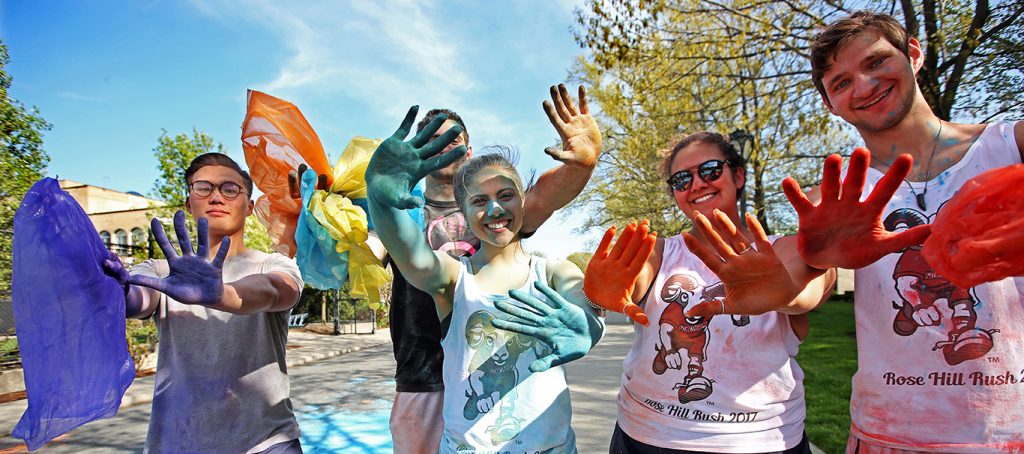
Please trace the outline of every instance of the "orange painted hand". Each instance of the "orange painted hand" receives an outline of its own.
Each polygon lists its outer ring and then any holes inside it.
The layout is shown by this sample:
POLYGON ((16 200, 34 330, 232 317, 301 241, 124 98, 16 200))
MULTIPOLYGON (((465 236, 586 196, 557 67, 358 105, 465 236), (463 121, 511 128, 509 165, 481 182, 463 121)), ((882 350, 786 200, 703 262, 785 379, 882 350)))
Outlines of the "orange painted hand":
POLYGON ((724 287, 724 295, 714 291, 709 292, 715 285, 708 286, 701 297, 701 302, 689 308, 685 313, 686 317, 706 317, 722 314, 749 315, 760 315, 787 305, 799 294, 800 290, 792 280, 785 266, 777 256, 761 225, 753 215, 746 213, 747 224, 754 238, 753 246, 725 214, 716 209, 713 214, 715 225, 699 212, 694 215, 694 225, 711 246, 711 250, 689 233, 682 234, 688 248, 717 275, 724 287))
POLYGON ((821 269, 836 267, 855 269, 869 265, 886 255, 923 242, 930 235, 930 227, 924 224, 899 233, 888 232, 883 226, 882 213, 890 199, 911 170, 913 159, 907 154, 896 158, 865 201, 860 202, 871 152, 864 148, 857 148, 851 156, 845 181, 840 182, 842 159, 839 155, 828 156, 824 164, 820 203, 814 205, 806 196, 793 178, 787 177, 783 182, 783 190, 799 216, 798 249, 802 259, 810 266, 821 269))
POLYGON ((609 248, 616 232, 615 226, 608 229, 588 265, 586 270, 583 288, 587 297, 592 303, 605 309, 626 314, 633 320, 645 326, 649 324, 648 316, 632 301, 634 286, 646 260, 650 257, 656 243, 656 233, 648 233, 648 221, 644 220, 639 225, 632 223, 626 227, 613 248, 609 248))

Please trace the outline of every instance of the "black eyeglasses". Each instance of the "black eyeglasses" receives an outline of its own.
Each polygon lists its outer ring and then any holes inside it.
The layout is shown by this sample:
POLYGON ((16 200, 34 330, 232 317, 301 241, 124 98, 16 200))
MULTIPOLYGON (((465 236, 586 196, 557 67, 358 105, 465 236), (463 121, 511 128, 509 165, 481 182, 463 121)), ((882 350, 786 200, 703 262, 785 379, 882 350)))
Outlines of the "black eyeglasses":
MULTIPOLYGON (((728 161, 714 159, 716 160, 709 160, 696 166, 696 173, 704 182, 709 183, 714 181, 721 177, 725 165, 730 163, 728 161)), ((689 190, 693 183, 694 175, 690 169, 684 169, 676 172, 667 180, 668 184, 676 191, 685 191, 689 190)))
POLYGON ((199 180, 191 183, 190 188, 192 193, 199 198, 204 198, 209 197, 216 188, 225 199, 232 200, 236 198, 241 194, 245 192, 238 183, 230 182, 226 182, 216 185, 207 181, 199 180))

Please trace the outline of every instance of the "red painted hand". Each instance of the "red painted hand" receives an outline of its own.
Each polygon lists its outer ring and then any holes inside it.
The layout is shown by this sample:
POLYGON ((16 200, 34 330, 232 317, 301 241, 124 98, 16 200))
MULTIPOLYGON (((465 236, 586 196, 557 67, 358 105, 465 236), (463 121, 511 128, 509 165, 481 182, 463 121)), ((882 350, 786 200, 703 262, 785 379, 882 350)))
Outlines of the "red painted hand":
POLYGON ((886 255, 923 242, 931 232, 928 225, 918 226, 899 233, 888 232, 883 226, 882 215, 886 205, 910 171, 913 161, 909 155, 901 155, 894 160, 889 169, 864 202, 860 201, 871 154, 866 148, 858 148, 852 153, 845 181, 840 182, 842 158, 836 154, 825 159, 821 188, 821 201, 816 206, 808 199, 793 178, 787 177, 783 182, 783 190, 799 216, 798 249, 803 260, 811 266, 821 269, 835 267, 854 269, 869 265, 886 255))
POLYGON ((682 234, 688 248, 717 275, 724 287, 724 295, 703 295, 700 303, 691 307, 684 314, 688 317, 707 317, 721 314, 758 315, 775 310, 791 302, 800 291, 775 253, 772 244, 754 215, 746 214, 747 223, 754 237, 753 247, 725 214, 716 209, 714 213, 714 225, 699 212, 694 215, 694 225, 712 247, 712 251, 689 233, 682 234))
POLYGON ((648 221, 644 220, 639 224, 628 224, 613 248, 609 249, 615 234, 615 226, 608 229, 588 265, 585 275, 583 289, 588 299, 594 304, 603 308, 625 314, 635 321, 645 326, 649 324, 648 318, 637 305, 632 302, 634 286, 646 260, 651 256, 656 240, 656 233, 648 233, 648 221))

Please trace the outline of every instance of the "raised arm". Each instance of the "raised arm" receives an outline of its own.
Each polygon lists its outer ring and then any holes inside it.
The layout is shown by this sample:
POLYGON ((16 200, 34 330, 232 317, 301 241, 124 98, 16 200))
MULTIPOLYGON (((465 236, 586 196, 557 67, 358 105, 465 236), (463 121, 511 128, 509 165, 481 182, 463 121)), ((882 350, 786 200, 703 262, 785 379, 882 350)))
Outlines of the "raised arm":
POLYGON ((422 206, 424 201, 411 193, 417 182, 433 171, 448 166, 466 153, 466 149, 463 145, 444 154, 438 155, 463 130, 457 124, 435 140, 427 142, 447 118, 443 114, 438 116, 409 141, 403 141, 409 133, 418 111, 418 106, 413 106, 396 132, 379 146, 368 164, 365 176, 367 181, 369 211, 379 238, 393 261, 408 281, 416 287, 433 296, 442 293, 457 277, 458 263, 445 254, 436 254, 429 246, 419 226, 404 210, 422 206))
POLYGON ((552 147, 545 149, 545 153, 562 164, 541 175, 526 197, 525 206, 526 215, 523 226, 523 232, 534 232, 557 210, 571 202, 585 187, 597 163, 601 150, 601 133, 595 120, 589 113, 585 89, 581 86, 579 90, 579 107, 575 105, 564 84, 550 87, 551 101, 544 101, 543 107, 552 125, 558 133, 562 142, 562 150, 552 147))

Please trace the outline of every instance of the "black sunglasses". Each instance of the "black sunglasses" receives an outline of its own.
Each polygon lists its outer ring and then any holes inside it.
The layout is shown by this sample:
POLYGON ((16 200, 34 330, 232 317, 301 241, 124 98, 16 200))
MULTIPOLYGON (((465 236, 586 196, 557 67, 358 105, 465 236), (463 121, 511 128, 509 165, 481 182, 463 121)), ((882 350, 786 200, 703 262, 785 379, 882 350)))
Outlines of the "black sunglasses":
MULTIPOLYGON (((709 183, 721 178, 725 165, 730 163, 728 161, 715 159, 709 160, 696 166, 696 173, 704 182, 709 183)), ((675 191, 685 191, 689 190, 693 183, 694 175, 689 169, 684 169, 676 172, 666 181, 675 191)))
POLYGON ((190 186, 191 192, 199 198, 204 198, 209 197, 216 188, 225 199, 232 200, 236 198, 245 191, 237 183, 231 182, 226 182, 216 185, 210 182, 202 180, 194 181, 190 186))

